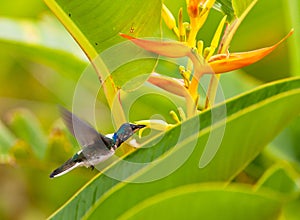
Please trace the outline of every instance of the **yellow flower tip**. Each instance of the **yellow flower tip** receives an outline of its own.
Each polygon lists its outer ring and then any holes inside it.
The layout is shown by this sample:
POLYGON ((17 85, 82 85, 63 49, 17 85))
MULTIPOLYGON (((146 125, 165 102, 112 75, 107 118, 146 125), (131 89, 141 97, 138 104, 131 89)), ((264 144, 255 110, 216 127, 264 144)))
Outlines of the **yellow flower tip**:
POLYGON ((162 9, 162 18, 163 18, 165 22, 169 29, 170 28, 172 31, 174 28, 177 29, 176 25, 176 21, 172 13, 167 7, 167 6, 164 5, 166 4, 163 4, 162 9))
POLYGON ((144 131, 147 127, 145 127, 141 129, 138 131, 138 135, 140 139, 141 138, 144 131))
POLYGON ((180 107, 179 106, 178 110, 181 120, 184 121, 186 120, 186 116, 182 108, 180 107))
POLYGON ((142 124, 147 126, 139 130, 144 130, 148 128, 157 130, 161 131, 165 131, 172 125, 170 125, 166 122, 162 120, 156 119, 152 119, 148 120, 143 120, 135 122, 137 124, 142 124))
POLYGON ((191 28, 190 23, 186 22, 184 22, 183 25, 185 29, 187 36, 188 34, 191 30, 191 28))
POLYGON ((184 66, 180 65, 179 68, 180 73, 182 73, 186 70, 184 66))
POLYGON ((197 48, 198 54, 201 58, 203 55, 203 48, 204 42, 201 40, 200 39, 197 43, 197 48))
POLYGON ((221 37, 222 31, 226 21, 227 17, 227 15, 225 15, 220 22, 215 33, 211 42, 211 49, 212 47, 214 51, 217 47, 219 43, 219 41, 221 37))
POLYGON ((179 39, 181 42, 185 42, 186 40, 186 31, 185 27, 183 23, 183 19, 182 8, 180 8, 178 15, 178 23, 179 35, 179 39))
POLYGON ((203 52, 203 58, 206 59, 210 53, 211 49, 210 47, 206 47, 203 52))
POLYGON ((180 123, 180 121, 176 113, 172 110, 170 112, 171 117, 173 118, 176 123, 180 123))

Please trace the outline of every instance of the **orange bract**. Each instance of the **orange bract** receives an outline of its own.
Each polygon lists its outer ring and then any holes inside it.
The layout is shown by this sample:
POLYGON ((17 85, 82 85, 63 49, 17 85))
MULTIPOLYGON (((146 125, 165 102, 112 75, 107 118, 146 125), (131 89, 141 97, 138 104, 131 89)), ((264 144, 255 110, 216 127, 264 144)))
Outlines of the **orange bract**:
POLYGON ((247 66, 260 60, 264 57, 270 53, 280 44, 285 40, 292 34, 293 34, 293 28, 284 38, 274 45, 272 46, 246 52, 234 53, 226 55, 227 54, 219 54, 211 57, 209 61, 208 62, 211 67, 214 71, 216 73, 222 73, 227 72, 241 68, 247 66))
MULTIPOLYGON (((286 36, 273 46, 263 48, 251 51, 227 54, 218 54, 213 56, 209 59, 208 64, 212 69, 216 73, 223 73, 242 68, 258 61, 273 51, 274 49, 291 35, 293 34, 294 30, 292 29, 286 36)), ((197 66, 196 59, 193 59, 192 49, 185 44, 180 42, 168 41, 160 41, 141 39, 136 38, 129 36, 125 34, 120 34, 121 36, 130 40, 137 45, 147 50, 164 56, 171 57, 182 57, 187 56, 191 58, 195 66, 197 66)))

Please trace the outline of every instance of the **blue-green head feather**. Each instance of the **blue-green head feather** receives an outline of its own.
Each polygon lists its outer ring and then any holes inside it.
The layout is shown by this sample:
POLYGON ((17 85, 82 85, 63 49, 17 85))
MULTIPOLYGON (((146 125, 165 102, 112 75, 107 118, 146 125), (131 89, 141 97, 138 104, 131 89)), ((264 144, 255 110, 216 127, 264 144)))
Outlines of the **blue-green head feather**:
POLYGON ((115 140, 115 144, 117 147, 119 146, 125 141, 129 138, 137 131, 140 129, 145 127, 145 125, 139 125, 128 123, 124 123, 118 130, 118 131, 114 133, 113 138, 114 142, 115 140))

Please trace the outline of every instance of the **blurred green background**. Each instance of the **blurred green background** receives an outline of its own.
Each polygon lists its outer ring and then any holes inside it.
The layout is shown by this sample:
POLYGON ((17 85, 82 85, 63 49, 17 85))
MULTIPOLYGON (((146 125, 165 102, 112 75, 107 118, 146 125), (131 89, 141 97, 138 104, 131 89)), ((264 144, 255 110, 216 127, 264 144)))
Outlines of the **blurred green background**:
MULTIPOLYGON (((46 6, 42 0, 16 1, 1 1, 0 14, 0 143, 0 219, 39 219, 47 217, 57 209, 93 176, 98 172, 85 169, 76 169, 63 178, 52 180, 48 177, 51 171, 70 156, 78 149, 75 141, 65 129, 58 116, 57 105, 62 105, 71 108, 73 95, 78 79, 89 63, 80 48, 46 6), (69 59, 78 61, 68 63, 69 59)), ((257 63, 238 71, 224 74, 221 78, 222 86, 226 97, 228 98, 267 82, 282 78, 300 75, 300 44, 299 39, 300 21, 298 13, 300 10, 298 0, 260 0, 241 25, 233 39, 230 49, 231 52, 251 50, 272 45, 277 42, 288 33, 291 28, 295 28, 295 33, 272 53, 257 63)), ((268 147, 284 159, 290 160, 298 164, 300 162, 299 135, 299 118, 268 147), (278 148, 284 143, 285 148, 278 148)), ((102 133, 111 133, 113 129, 108 108, 105 100, 100 92, 98 97, 101 114, 97 115, 97 123, 102 133)), ((213 10, 198 37, 204 40, 207 47, 222 15, 221 13, 213 10)), ((173 13, 177 14, 179 6, 170 0, 164 1, 173 13)), ((144 115, 151 115, 155 112, 149 108, 149 112, 137 112, 135 117, 142 120, 144 115)), ((93 91, 95 85, 86 83, 83 88, 87 91, 93 91)), ((91 75, 91 81, 96 81, 96 75, 91 75)), ((259 158, 255 161, 259 164, 259 158)))

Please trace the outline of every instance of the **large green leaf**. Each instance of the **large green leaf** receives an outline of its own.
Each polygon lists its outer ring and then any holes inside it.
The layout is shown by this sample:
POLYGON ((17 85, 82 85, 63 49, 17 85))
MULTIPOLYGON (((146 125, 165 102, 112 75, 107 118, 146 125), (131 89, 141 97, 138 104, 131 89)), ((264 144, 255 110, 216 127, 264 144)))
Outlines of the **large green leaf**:
POLYGON ((203 165, 199 170, 199 160, 207 150, 206 145, 209 135, 222 131, 224 125, 220 118, 211 125, 211 120, 213 113, 221 114, 223 105, 218 106, 209 111, 203 112, 196 116, 169 130, 164 134, 144 144, 142 148, 132 153, 123 160, 118 161, 106 170, 106 175, 100 173, 85 186, 59 210, 51 217, 56 219, 67 218, 71 219, 104 217, 108 219, 114 219, 143 200, 160 192, 179 186, 192 183, 214 181, 221 181, 228 182, 242 170, 256 157, 266 144, 270 142, 292 119, 299 115, 300 110, 294 107, 300 100, 300 79, 289 79, 262 86, 257 89, 227 101, 226 105, 227 109, 226 128, 223 138, 219 137, 222 142, 216 154, 209 163, 203 165), (165 170, 174 172, 160 179, 156 176, 165 170), (117 174, 121 175, 126 182, 109 177, 117 174), (180 161, 183 155, 187 155, 192 149, 193 151, 186 161, 180 161), (180 138, 179 136, 181 132, 190 132, 188 137, 180 138), (144 165, 137 167, 128 161, 144 163, 144 165), (201 130, 194 129, 198 120, 201 122, 201 130), (131 182, 144 182, 139 184, 131 182), (196 144, 195 149, 191 145, 196 144))
MULTIPOLYGON (((119 0, 112 2, 108 0, 97 1, 93 0, 84 1, 74 0, 76 1, 58 0, 44 0, 49 7, 66 27, 71 34, 79 44, 91 61, 95 60, 101 53, 101 58, 107 66, 112 61, 118 62, 107 69, 114 73, 112 75, 117 86, 120 87, 129 79, 142 73, 151 73, 156 63, 155 57, 150 54, 141 55, 143 50, 139 50, 131 45, 126 44, 116 45, 124 41, 119 35, 119 33, 126 33, 138 37, 160 37, 161 5, 161 0, 153 0, 150 5, 148 1, 139 1, 131 0, 126 2, 119 0), (154 59, 143 59, 143 65, 139 65, 134 61, 138 53, 140 57, 147 56, 154 57, 154 59), (124 55, 126 62, 122 63, 118 63, 124 60, 124 55), (119 70, 112 67, 121 67, 119 70), (124 80, 124 72, 127 76, 124 80)), ((105 79, 107 77, 101 69, 100 65, 95 62, 95 66, 101 77, 105 79)))
POLYGON ((226 188, 211 184, 198 184, 196 185, 190 185, 170 190, 157 195, 146 200, 126 212, 120 219, 203 219, 207 220, 226 219, 230 220, 235 219, 254 219, 258 220, 275 219, 279 217, 281 206, 281 202, 277 199, 264 192, 265 193, 256 193, 246 188, 239 185, 234 185, 226 188))

